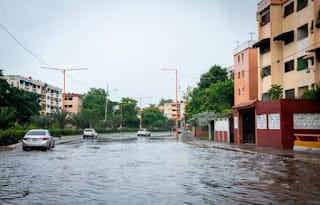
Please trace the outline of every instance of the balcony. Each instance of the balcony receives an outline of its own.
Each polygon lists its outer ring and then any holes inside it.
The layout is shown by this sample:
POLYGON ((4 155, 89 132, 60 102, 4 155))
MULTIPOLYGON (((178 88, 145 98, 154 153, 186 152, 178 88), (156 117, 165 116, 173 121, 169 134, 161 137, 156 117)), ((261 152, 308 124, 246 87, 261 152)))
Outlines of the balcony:
POLYGON ((258 12, 260 12, 265 9, 265 8, 271 4, 271 0, 263 0, 259 2, 257 6, 258 6, 258 12))
POLYGON ((259 13, 269 6, 271 4, 282 4, 287 0, 264 0, 260 1, 257 5, 258 9, 257 7, 257 12, 259 13))

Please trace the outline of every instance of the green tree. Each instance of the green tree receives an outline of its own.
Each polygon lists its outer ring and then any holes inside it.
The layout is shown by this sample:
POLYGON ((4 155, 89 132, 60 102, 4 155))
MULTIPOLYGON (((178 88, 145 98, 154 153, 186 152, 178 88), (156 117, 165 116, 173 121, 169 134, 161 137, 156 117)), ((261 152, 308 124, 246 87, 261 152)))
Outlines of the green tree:
POLYGON ((83 124, 89 124, 89 127, 95 127, 97 126, 99 121, 103 121, 105 117, 106 95, 106 93, 104 89, 98 88, 100 89, 95 88, 91 88, 88 93, 85 94, 83 98, 83 104, 82 117, 86 119, 86 123, 83 124))
POLYGON ((7 107, 4 107, 0 108, 0 129, 6 129, 10 127, 10 126, 14 124, 14 121, 16 117, 16 111, 11 109, 7 107))
POLYGON ((302 99, 316 100, 320 100, 320 85, 319 83, 316 87, 316 88, 309 90, 304 91, 303 96, 302 94, 302 99))
POLYGON ((222 68, 218 65, 214 65, 209 71, 201 76, 200 81, 197 86, 193 90, 188 92, 188 96, 184 97, 189 100, 186 106, 186 111, 185 115, 187 120, 192 118, 192 116, 199 113, 211 111, 222 112, 230 112, 231 109, 234 103, 234 83, 232 79, 228 79, 226 69, 222 68))
POLYGON ((62 130, 69 121, 68 120, 68 113, 65 111, 63 111, 57 110, 52 116, 54 120, 54 122, 60 127, 58 128, 62 128, 62 130))
POLYGON ((154 105, 152 105, 149 107, 144 109, 142 113, 143 125, 144 127, 151 128, 151 127, 158 128, 165 128, 167 123, 167 119, 159 109, 159 108, 154 105))
POLYGON ((138 127, 139 124, 138 113, 137 101, 133 99, 129 98, 125 97, 127 98, 122 98, 121 102, 119 103, 120 107, 119 114, 122 114, 122 126, 125 127, 132 127, 130 128, 138 127))
POLYGON ((82 112, 75 114, 72 115, 70 119, 70 123, 78 128, 82 128, 83 129, 89 127, 90 127, 90 123, 88 119, 85 115, 85 112, 82 111, 82 112))
POLYGON ((53 118, 51 116, 47 115, 41 116, 43 115, 37 115, 32 117, 31 118, 31 122, 35 125, 41 128, 45 128, 51 126, 53 122, 53 118))
POLYGON ((16 109, 16 117, 18 122, 24 124, 22 123, 26 123, 30 122, 31 117, 37 115, 39 115, 40 108, 39 101, 40 96, 39 94, 27 92, 17 88, 11 88, 9 92, 10 92, 10 95, 8 100, 10 104, 10 108, 11 106, 15 111, 16 109))
POLYGON ((106 101, 106 93, 104 89, 101 89, 91 88, 89 92, 83 96, 83 109, 91 110, 91 111, 95 113, 95 118, 98 118, 95 120, 104 120, 105 107, 106 101))
POLYGON ((209 71, 201 75, 200 80, 200 81, 198 84, 199 89, 204 89, 210 87, 212 83, 213 84, 217 83, 219 81, 224 81, 228 78, 227 71, 226 69, 218 65, 215 65, 211 67, 209 71))
POLYGON ((267 92, 270 97, 271 100, 281 99, 283 94, 281 93, 283 93, 283 89, 281 85, 277 85, 273 84, 275 85, 271 85, 271 88, 267 91, 269 92, 267 92))

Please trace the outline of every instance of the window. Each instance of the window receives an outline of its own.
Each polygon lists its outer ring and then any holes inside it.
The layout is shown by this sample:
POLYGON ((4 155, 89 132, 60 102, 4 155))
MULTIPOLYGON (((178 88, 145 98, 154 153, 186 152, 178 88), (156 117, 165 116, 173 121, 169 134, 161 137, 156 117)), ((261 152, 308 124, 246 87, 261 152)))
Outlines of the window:
POLYGON ((297 11, 299 11, 307 6, 308 2, 308 0, 298 0, 297 3, 297 11))
POLYGON ((240 97, 240 87, 238 90, 238 94, 240 97))
POLYGON ((285 72, 289 72, 294 70, 294 60, 290 60, 292 61, 285 62, 285 67, 284 65, 285 69, 285 72))
POLYGON ((271 74, 271 66, 267 66, 263 68, 262 67, 261 76, 262 78, 268 76, 272 75, 271 74))
POLYGON ((244 59, 244 54, 242 52, 242 62, 244 59))
POLYGON ((299 71, 304 70, 308 68, 308 63, 307 59, 303 59, 303 57, 301 57, 297 59, 297 70, 299 71))
POLYGON ((297 32, 297 36, 298 40, 301 40, 307 37, 308 37, 308 24, 306 24, 298 28, 297 32))
POLYGON ((295 99, 295 90, 293 89, 289 89, 291 90, 285 90, 285 98, 288 99, 295 99))
POLYGON ((238 63, 240 63, 240 55, 238 55, 238 63))
POLYGON ((270 10, 268 10, 262 13, 261 14, 261 20, 260 25, 261 27, 265 25, 270 22, 270 10))
POLYGON ((263 93, 262 95, 262 99, 260 100, 264 101, 267 101, 271 99, 268 93, 263 93))
POLYGON ((240 78, 240 72, 238 72, 238 78, 240 78))
POLYGON ((293 13, 294 11, 294 2, 291 3, 286 6, 285 5, 284 12, 284 17, 285 17, 293 13))
POLYGON ((244 77, 244 71, 242 71, 242 77, 244 77))
POLYGON ((299 87, 298 90, 298 97, 301 98, 304 92, 308 90, 308 86, 302 86, 304 87, 299 87))

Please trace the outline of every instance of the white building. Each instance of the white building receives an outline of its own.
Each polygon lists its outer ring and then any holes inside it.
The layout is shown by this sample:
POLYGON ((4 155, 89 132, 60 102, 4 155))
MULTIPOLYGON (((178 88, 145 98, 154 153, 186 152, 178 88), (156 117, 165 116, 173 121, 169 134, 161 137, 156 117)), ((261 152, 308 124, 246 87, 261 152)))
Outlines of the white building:
POLYGON ((40 103, 41 109, 40 114, 43 115, 49 115, 53 113, 57 110, 61 110, 62 98, 61 100, 62 94, 62 89, 37 80, 33 79, 30 77, 26 77, 18 75, 5 75, 3 78, 7 80, 8 84, 12 87, 15 87, 24 90, 24 91, 36 93, 40 95, 40 103))

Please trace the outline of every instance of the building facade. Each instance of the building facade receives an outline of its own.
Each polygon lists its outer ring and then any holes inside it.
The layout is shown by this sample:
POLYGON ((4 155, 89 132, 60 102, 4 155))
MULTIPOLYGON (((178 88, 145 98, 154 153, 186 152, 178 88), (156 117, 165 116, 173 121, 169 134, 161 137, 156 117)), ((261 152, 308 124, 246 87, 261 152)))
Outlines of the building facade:
POLYGON ((79 113, 82 109, 82 95, 74 93, 68 93, 66 94, 65 95, 65 101, 64 110, 69 113, 74 114, 75 114, 79 113))
POLYGON ((255 42, 251 40, 245 42, 233 51, 234 59, 234 104, 236 105, 252 100, 258 99, 258 90, 257 86, 258 82, 257 83, 258 78, 257 65, 257 49, 252 47, 255 42))
MULTIPOLYGON (((258 31, 259 40, 252 46, 258 49, 257 60, 258 64, 257 69, 257 76, 258 100, 250 99, 243 103, 241 98, 233 108, 234 122, 234 142, 238 144, 243 143, 250 143, 262 146, 269 146, 289 149, 293 149, 297 134, 304 136, 317 136, 320 132, 320 107, 318 101, 306 100, 300 99, 305 91, 309 89, 315 88, 320 81, 320 58, 319 54, 320 48, 320 0, 263 0, 258 5, 257 11, 258 31), (268 92, 272 85, 282 86, 283 90, 282 96, 286 99, 271 100, 268 92)), ((236 82, 241 84, 241 80, 236 82)), ((235 71, 235 80, 237 74, 235 71)), ((236 88, 241 85, 235 85, 236 88)))
POLYGON ((25 91, 30 92, 36 93, 40 95, 40 103, 41 109, 40 114, 43 115, 48 115, 52 114, 56 111, 61 109, 61 97, 62 89, 37 80, 33 79, 30 77, 26 77, 18 75, 6 75, 5 74, 4 79, 6 79, 8 83, 11 87, 15 87, 21 89, 25 91))
POLYGON ((287 99, 295 99, 300 98, 305 90, 314 88, 320 81, 320 0, 263 0, 258 5, 257 11, 258 29, 258 35, 259 41, 253 46, 259 48, 258 69, 258 96, 260 101, 269 100, 268 91, 272 85, 280 85, 283 89, 283 97, 287 99))

